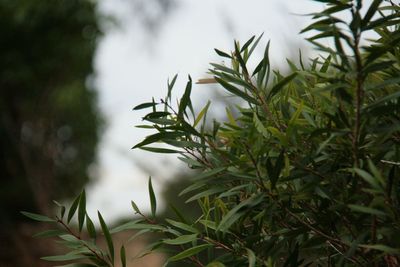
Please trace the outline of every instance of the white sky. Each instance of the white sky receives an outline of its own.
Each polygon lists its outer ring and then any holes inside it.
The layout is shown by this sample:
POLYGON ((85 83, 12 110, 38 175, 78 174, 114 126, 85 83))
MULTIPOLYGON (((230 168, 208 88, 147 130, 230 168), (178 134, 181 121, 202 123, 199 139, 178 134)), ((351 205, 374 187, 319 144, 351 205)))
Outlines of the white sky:
MULTIPOLYGON (((99 105, 108 123, 99 148, 99 169, 95 172, 96 180, 87 190, 89 214, 93 214, 99 209, 108 221, 132 214, 130 199, 134 201, 145 210, 149 210, 149 204, 147 188, 148 176, 152 176, 156 194, 161 191, 163 181, 172 178, 180 162, 175 155, 165 158, 152 153, 139 150, 131 150, 132 146, 141 141, 149 132, 133 127, 141 123, 141 118, 145 113, 132 111, 133 107, 154 97, 159 99, 165 96, 167 79, 178 73, 179 77, 176 87, 176 95, 180 96, 186 82, 187 74, 191 75, 194 81, 205 76, 210 62, 216 62, 220 60, 212 49, 216 48, 226 51, 231 51, 234 38, 245 43, 252 35, 258 35, 264 32, 264 38, 260 45, 261 51, 268 40, 271 40, 271 56, 275 66, 285 63, 285 57, 296 56, 300 47, 310 46, 297 33, 309 23, 309 17, 294 15, 313 12, 321 9, 321 4, 306 0, 180 0, 178 6, 164 22, 154 38, 148 36, 143 26, 137 23, 132 16, 127 0, 104 0, 99 2, 101 10, 105 13, 114 14, 121 23, 120 27, 109 30, 99 45, 95 65, 97 72, 96 85, 99 91, 99 105), (145 167, 139 169, 138 164, 145 167)), ((200 107, 204 105, 211 89, 204 85, 195 85, 193 89, 194 103, 200 107)))

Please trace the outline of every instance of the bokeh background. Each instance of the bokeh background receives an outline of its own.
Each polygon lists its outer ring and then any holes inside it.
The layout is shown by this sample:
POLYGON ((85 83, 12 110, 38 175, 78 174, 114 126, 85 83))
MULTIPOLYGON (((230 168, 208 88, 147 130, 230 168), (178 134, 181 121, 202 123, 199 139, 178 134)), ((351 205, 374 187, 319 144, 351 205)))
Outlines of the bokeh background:
MULTIPOLYGON (((160 217, 168 214, 166 202, 181 206, 184 201, 176 199, 177 191, 184 186, 190 173, 174 156, 161 156, 130 148, 150 133, 133 126, 140 124, 144 113, 131 111, 133 107, 154 97, 158 99, 165 95, 167 79, 179 74, 175 91, 176 97, 181 95, 189 73, 194 81, 208 76, 209 62, 222 62, 215 53, 214 48, 230 52, 235 39, 245 43, 252 35, 264 34, 260 47, 260 54, 267 41, 271 39, 271 55, 273 67, 285 66, 285 58, 298 59, 300 48, 304 57, 312 57, 309 46, 298 33, 311 19, 303 14, 319 11, 322 5, 308 0, 118 0, 56 0, 52 1, 34 0, 1 0, 0 6, 0 267, 17 266, 54 266, 38 258, 60 252, 53 242, 30 237, 36 232, 45 229, 46 225, 32 223, 20 214, 21 210, 51 215, 54 210, 53 199, 67 203, 85 187, 88 200, 88 213, 94 217, 97 210, 101 211, 107 221, 111 224, 134 217, 129 200, 134 200, 144 211, 149 209, 147 186, 148 177, 152 176, 154 185, 160 204, 160 217)), ((217 86, 195 85, 193 89, 193 101, 198 110, 211 98, 213 117, 224 117, 224 105, 232 102, 217 86)), ((130 262, 131 266, 162 266, 162 255, 138 262, 130 262)), ((131 245, 131 255, 146 243, 145 239, 131 245)), ((191 212, 194 208, 186 208, 186 212, 191 212)))

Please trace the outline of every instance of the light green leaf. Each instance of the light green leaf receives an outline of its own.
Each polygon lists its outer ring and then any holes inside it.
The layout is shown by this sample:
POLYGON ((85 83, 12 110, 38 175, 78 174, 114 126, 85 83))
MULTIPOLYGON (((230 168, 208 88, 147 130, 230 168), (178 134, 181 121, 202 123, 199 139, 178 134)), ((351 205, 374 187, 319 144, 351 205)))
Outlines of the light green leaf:
POLYGON ((211 244, 204 244, 193 247, 192 247, 177 254, 178 255, 173 256, 168 259, 170 261, 176 261, 184 259, 192 256, 197 254, 206 249, 212 246, 211 244))
POLYGON ((21 211, 22 214, 27 217, 34 220, 42 222, 55 222, 57 221, 53 219, 46 216, 34 213, 27 212, 23 211, 21 211))
POLYGON ((195 241, 197 238, 197 234, 192 234, 188 235, 182 235, 174 239, 164 239, 163 242, 164 243, 172 245, 179 245, 184 244, 195 241))
POLYGON ((45 230, 47 231, 43 231, 38 233, 32 236, 35 237, 44 237, 42 238, 49 237, 58 236, 66 233, 60 230, 45 230))
POLYGON ((254 252, 250 249, 246 248, 248 261, 249 263, 248 267, 255 267, 256 261, 256 257, 254 252))
POLYGON ((267 130, 264 126, 263 124, 258 117, 256 113, 254 113, 253 118, 253 122, 258 132, 264 136, 265 138, 269 138, 270 135, 267 130))
POLYGON ((65 261, 81 259, 86 257, 86 256, 78 254, 75 254, 69 253, 64 255, 50 256, 42 257, 41 259, 48 261, 65 261))
POLYGON ((167 222, 173 226, 180 229, 197 234, 199 233, 199 230, 192 226, 187 224, 170 219, 166 219, 167 222))
POLYGON ((134 201, 131 201, 131 205, 135 212, 136 213, 140 214, 141 213, 138 207, 134 201))
POLYGON ((198 124, 207 113, 209 107, 211 103, 209 100, 204 108, 203 106, 203 108, 199 113, 195 121, 194 122, 193 127, 196 127, 198 124))

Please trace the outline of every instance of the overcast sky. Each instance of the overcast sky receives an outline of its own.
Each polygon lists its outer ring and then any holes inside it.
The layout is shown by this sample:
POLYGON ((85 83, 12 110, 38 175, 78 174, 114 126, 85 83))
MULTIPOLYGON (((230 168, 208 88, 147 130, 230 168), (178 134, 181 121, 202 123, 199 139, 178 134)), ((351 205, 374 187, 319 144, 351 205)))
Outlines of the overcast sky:
MULTIPOLYGON (((221 61, 214 52, 214 47, 229 52, 232 48, 234 39, 245 42, 253 35, 265 34, 260 45, 261 51, 268 40, 271 40, 271 57, 275 67, 285 64, 285 58, 296 56, 300 47, 305 50, 309 46, 298 33, 310 21, 309 17, 298 15, 318 11, 322 5, 308 0, 201 0, 176 0, 177 4, 158 27, 156 33, 150 33, 146 27, 135 19, 137 15, 129 2, 135 0, 99 0, 101 12, 115 16, 120 23, 119 27, 109 27, 98 48, 95 65, 97 75, 95 83, 99 93, 99 105, 107 121, 107 126, 99 147, 98 169, 90 174, 95 177, 96 182, 88 186, 88 208, 90 215, 99 209, 109 221, 131 214, 130 199, 134 201, 145 210, 149 208, 147 185, 149 174, 153 177, 156 194, 160 191, 165 180, 173 178, 180 163, 174 156, 166 158, 139 150, 131 150, 132 146, 141 141, 149 133, 133 126, 140 124, 144 113, 131 111, 133 107, 154 97, 158 99, 165 95, 167 79, 172 77, 177 73, 179 77, 176 87, 176 96, 180 95, 187 80, 187 74, 191 75, 194 81, 205 76, 210 62, 217 62, 221 61)), ((195 85, 193 89, 194 103, 200 107, 204 105, 211 89, 203 85, 195 85)))

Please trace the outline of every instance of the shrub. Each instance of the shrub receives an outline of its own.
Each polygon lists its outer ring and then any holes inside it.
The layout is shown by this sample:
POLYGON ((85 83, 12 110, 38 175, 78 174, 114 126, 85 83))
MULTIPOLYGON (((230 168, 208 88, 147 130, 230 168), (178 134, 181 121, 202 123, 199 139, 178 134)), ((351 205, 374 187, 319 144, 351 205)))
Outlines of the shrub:
MULTIPOLYGON (((215 79, 200 82, 216 82, 229 93, 241 99, 243 104, 232 110, 227 108, 227 122, 214 121, 208 130, 206 117, 210 102, 196 115, 190 97, 192 82, 190 77, 183 95, 175 107, 172 95, 176 75, 169 84, 167 96, 161 100, 141 104, 133 109, 151 109, 143 119, 150 123, 140 126, 156 131, 134 147, 158 153, 176 153, 190 168, 199 170, 200 174, 192 178, 191 185, 181 192, 188 202, 197 201, 202 211, 200 218, 187 218, 176 209, 176 219, 159 220, 156 215, 156 198, 149 180, 151 214, 147 216, 132 202, 133 210, 142 217, 110 230, 99 212, 98 217, 108 245, 108 251, 102 251, 93 240, 82 240, 68 225, 74 213, 78 213, 78 232, 82 231, 85 222, 90 236, 95 239, 96 235, 93 225, 85 210, 85 193, 77 197, 64 220, 65 207, 61 207, 61 214, 54 219, 25 214, 39 220, 50 220, 61 225, 61 232, 49 232, 60 236, 71 250, 67 255, 45 258, 49 260, 70 259, 85 259, 94 266, 114 266, 115 258, 111 233, 129 229, 139 230, 137 234, 154 232, 162 235, 144 253, 162 249, 170 255, 165 265, 178 261, 188 266, 398 266, 400 249, 399 171, 400 163, 400 53, 399 6, 391 2, 376 0, 363 7, 361 1, 319 0, 327 5, 323 11, 312 15, 315 22, 302 31, 314 33, 308 40, 320 50, 321 57, 305 62, 300 58, 298 64, 288 61, 290 73, 284 76, 277 70, 271 70, 267 44, 263 57, 252 71, 247 63, 260 39, 253 37, 242 46, 237 41, 231 54, 216 49, 217 54, 231 61, 230 65, 212 64, 210 71, 215 79), (374 31, 377 37, 366 42, 362 37, 367 31, 374 31), (328 38, 334 41, 332 47, 325 46, 318 41, 328 38), (345 11, 351 14, 349 22, 336 15, 345 11)), ((120 251, 122 266, 126 262, 125 251, 123 246, 120 251)))

